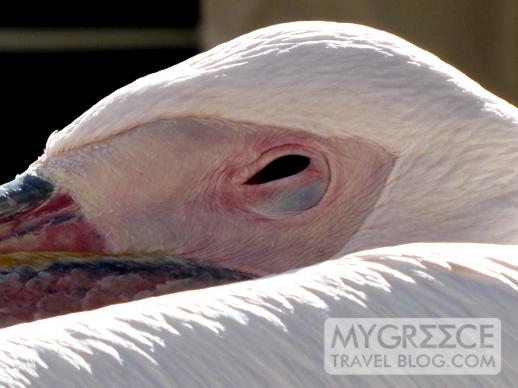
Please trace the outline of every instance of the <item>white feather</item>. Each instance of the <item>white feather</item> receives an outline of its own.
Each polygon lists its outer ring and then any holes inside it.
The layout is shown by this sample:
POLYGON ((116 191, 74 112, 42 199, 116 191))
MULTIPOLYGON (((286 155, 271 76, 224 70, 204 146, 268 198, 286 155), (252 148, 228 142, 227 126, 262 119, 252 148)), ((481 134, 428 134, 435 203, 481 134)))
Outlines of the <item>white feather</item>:
POLYGON ((518 114, 515 108, 485 90, 460 72, 433 55, 392 34, 360 25, 324 22, 295 22, 264 28, 242 36, 170 68, 144 77, 118 90, 98 103, 60 132, 54 133, 48 140, 47 151, 49 155, 101 141, 142 124, 162 118, 185 116, 219 117, 231 120, 303 129, 321 134, 358 134, 397 151, 415 140, 414 135, 425 136, 430 133, 428 124, 447 118, 450 125, 473 123, 495 125, 495 117, 508 118, 518 124, 518 114), (398 93, 387 100, 387 93, 398 93), (437 112, 438 97, 442 110, 437 112))
POLYGON ((296 271, 253 281, 154 298, 15 326, 0 331, 0 382, 9 387, 27 386, 48 387, 62 386, 163 387, 209 386, 214 387, 261 386, 338 386, 359 387, 400 386, 510 387, 517 378, 518 314, 518 247, 477 244, 416 244, 363 252, 296 271), (332 376, 325 373, 323 361, 323 325, 327 317, 497 317, 502 320, 503 362, 502 373, 497 376, 332 376))

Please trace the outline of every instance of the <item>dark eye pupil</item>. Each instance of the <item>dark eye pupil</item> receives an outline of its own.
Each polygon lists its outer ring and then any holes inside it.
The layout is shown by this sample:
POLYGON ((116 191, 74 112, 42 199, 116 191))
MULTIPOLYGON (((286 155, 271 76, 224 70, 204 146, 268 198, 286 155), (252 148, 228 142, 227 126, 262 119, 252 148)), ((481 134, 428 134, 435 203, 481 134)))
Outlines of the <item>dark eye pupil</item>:
POLYGON ((262 184, 291 176, 299 173, 306 169, 310 164, 311 160, 308 157, 300 155, 285 155, 273 161, 266 166, 245 182, 245 184, 251 185, 262 184))

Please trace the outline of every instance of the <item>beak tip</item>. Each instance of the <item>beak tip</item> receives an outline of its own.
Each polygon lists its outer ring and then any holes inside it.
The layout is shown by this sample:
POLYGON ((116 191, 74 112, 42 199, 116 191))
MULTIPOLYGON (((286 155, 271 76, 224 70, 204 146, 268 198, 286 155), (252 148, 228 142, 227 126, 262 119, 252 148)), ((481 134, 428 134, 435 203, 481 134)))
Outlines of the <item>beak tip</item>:
POLYGON ((55 188, 53 183, 46 179, 36 175, 30 174, 24 174, 17 177, 12 181, 0 186, 0 219, 14 215, 18 213, 38 206, 50 197, 55 188))

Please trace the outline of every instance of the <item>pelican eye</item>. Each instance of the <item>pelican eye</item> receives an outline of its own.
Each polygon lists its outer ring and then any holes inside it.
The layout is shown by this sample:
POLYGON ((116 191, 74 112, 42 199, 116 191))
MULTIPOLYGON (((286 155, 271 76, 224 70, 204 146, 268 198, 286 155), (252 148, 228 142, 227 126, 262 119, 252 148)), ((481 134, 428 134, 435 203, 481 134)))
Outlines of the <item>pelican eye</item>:
POLYGON ((306 156, 300 155, 285 155, 274 160, 268 164, 262 169, 246 181, 245 184, 250 185, 258 185, 285 178, 295 175, 305 170, 311 164, 311 159, 306 156))

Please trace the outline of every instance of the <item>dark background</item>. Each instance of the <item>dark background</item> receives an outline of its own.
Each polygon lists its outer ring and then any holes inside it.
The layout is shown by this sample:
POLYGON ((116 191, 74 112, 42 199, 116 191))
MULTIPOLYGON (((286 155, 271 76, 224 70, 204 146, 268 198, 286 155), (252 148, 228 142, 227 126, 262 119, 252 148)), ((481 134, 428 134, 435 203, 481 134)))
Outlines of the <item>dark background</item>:
MULTIPOLYGON (((140 77, 170 66, 192 56, 198 52, 197 44, 188 47, 142 48, 41 50, 17 49, 0 51, 1 121, 0 183, 4 183, 14 178, 15 174, 23 172, 43 152, 47 138, 52 131, 63 128, 99 100, 115 90, 140 77)), ((30 30, 36 32, 41 30, 66 31, 71 29, 126 28, 146 30, 152 28, 182 29, 194 29, 198 21, 198 3, 190 0, 172 12, 153 7, 148 11, 141 9, 126 9, 123 16, 119 10, 89 8, 84 10, 79 3, 76 10, 64 16, 63 11, 57 12, 48 9, 34 10, 17 10, 0 12, 0 28, 4 31, 30 30)))

